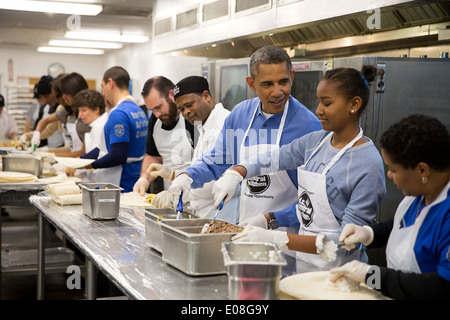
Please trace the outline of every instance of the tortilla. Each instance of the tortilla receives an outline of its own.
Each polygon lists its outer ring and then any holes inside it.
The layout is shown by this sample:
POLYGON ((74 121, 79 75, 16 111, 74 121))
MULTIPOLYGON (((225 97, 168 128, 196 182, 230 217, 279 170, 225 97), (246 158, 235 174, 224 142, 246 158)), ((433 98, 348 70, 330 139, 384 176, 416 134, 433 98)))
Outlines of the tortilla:
POLYGON ((38 180, 38 178, 32 174, 20 172, 10 171, 0 171, 0 183, 25 183, 34 182, 38 180))
POLYGON ((61 205, 81 205, 82 203, 82 195, 80 194, 67 194, 65 195, 55 196, 51 196, 52 200, 61 205))
POLYGON ((123 193, 121 194, 120 203, 120 207, 133 207, 150 208, 154 207, 147 200, 147 198, 151 196, 151 194, 144 194, 142 197, 139 193, 135 192, 131 192, 127 193, 123 193))
POLYGON ((65 182, 48 185, 45 190, 52 196, 58 196, 74 194, 81 194, 81 190, 79 186, 73 181, 67 181, 65 182))
POLYGON ((389 299, 377 291, 373 290, 362 284, 360 284, 358 289, 353 291, 343 291, 337 283, 333 283, 329 281, 331 274, 327 271, 320 271, 318 272, 311 272, 298 274, 284 278, 280 282, 279 288, 281 293, 294 299, 309 300, 384 300, 389 299))
POLYGON ((68 157, 56 157, 55 155, 55 160, 59 163, 64 165, 67 167, 75 168, 75 169, 79 168, 83 168, 91 164, 96 160, 94 159, 84 159, 68 157))

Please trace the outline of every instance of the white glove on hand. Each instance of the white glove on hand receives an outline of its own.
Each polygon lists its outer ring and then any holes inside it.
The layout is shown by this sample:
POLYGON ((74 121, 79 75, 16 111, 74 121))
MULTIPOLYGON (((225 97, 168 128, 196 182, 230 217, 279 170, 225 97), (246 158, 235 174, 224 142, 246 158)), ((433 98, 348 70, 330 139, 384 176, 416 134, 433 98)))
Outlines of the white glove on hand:
POLYGON ((345 225, 339 237, 339 241, 344 242, 345 245, 342 247, 348 250, 355 248, 355 243, 362 243, 366 246, 372 243, 374 237, 372 228, 368 226, 359 226, 352 223, 345 225))
POLYGON ((155 177, 161 176, 164 179, 172 181, 175 177, 175 171, 170 169, 169 168, 158 163, 152 163, 147 170, 148 173, 155 177))
POLYGON ((151 205, 155 206, 157 208, 171 208, 172 206, 171 200, 172 198, 170 194, 167 190, 163 191, 162 191, 155 195, 151 203, 151 205))
POLYGON ((140 177, 137 181, 133 187, 133 192, 137 192, 138 193, 142 196, 146 193, 149 187, 150 183, 145 177, 140 177))
POLYGON ((172 205, 176 210, 176 208, 178 204, 181 193, 183 194, 182 199, 183 203, 187 202, 189 194, 193 180, 186 174, 182 173, 175 178, 168 190, 169 194, 170 193, 172 205))
POLYGON ((226 197, 224 204, 225 204, 233 197, 235 190, 237 186, 243 179, 243 178, 237 170, 227 169, 220 179, 214 183, 212 190, 214 197, 214 209, 217 209, 222 200, 226 197))
POLYGON ((38 131, 34 131, 33 134, 31 141, 31 147, 34 149, 35 146, 38 147, 40 143, 40 132, 38 131))
POLYGON ((246 227, 250 225, 250 226, 254 226, 259 227, 264 229, 268 229, 267 219, 265 218, 264 214, 257 214, 257 215, 244 220, 239 223, 238 226, 245 228, 246 227))
POLYGON ((19 142, 25 145, 28 139, 26 134, 22 134, 19 138, 19 142))
POLYGON ((365 283, 365 278, 368 271, 371 266, 358 260, 353 260, 340 267, 331 269, 329 272, 331 273, 330 282, 336 282, 340 277, 345 276, 359 283, 365 283))
POLYGON ((288 250, 287 243, 290 242, 286 232, 282 231, 266 230, 258 227, 252 226, 247 226, 243 231, 237 234, 231 238, 232 241, 243 242, 267 242, 276 244, 280 250, 288 250))

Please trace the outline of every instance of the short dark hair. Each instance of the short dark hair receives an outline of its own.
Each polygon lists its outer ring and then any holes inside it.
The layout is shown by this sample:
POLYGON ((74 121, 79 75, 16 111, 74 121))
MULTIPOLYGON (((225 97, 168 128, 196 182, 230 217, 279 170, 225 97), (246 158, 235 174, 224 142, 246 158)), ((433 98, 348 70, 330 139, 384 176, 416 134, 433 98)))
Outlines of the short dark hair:
POLYGON ((167 101, 169 98, 169 91, 174 89, 175 86, 173 82, 167 78, 163 76, 156 76, 147 80, 144 85, 141 94, 145 99, 149 94, 152 88, 154 88, 159 92, 161 97, 164 97, 167 101))
POLYGON ((106 71, 105 72, 103 76, 103 80, 106 84, 109 78, 111 78, 119 89, 129 89, 130 77, 127 71, 122 67, 118 66, 115 66, 110 68, 106 71))
POLYGON ((380 139, 381 148, 391 157, 392 161, 406 169, 415 168, 420 161, 426 163, 435 170, 442 171, 450 167, 450 138, 448 130, 441 122, 434 118, 423 115, 416 114, 404 118, 387 129, 382 135, 380 139))
POLYGON ((277 64, 281 63, 286 62, 290 73, 292 70, 292 63, 290 58, 286 51, 276 46, 265 46, 260 48, 253 53, 250 59, 250 74, 253 79, 258 71, 258 66, 261 64, 277 64))
POLYGON ((80 91, 88 88, 88 86, 87 82, 84 77, 80 74, 75 72, 73 72, 63 76, 59 81, 59 86, 63 94, 67 94, 73 97, 80 91))
POLYGON ((74 108, 84 107, 85 106, 93 110, 99 108, 100 114, 104 114, 106 106, 105 104, 105 100, 102 94, 96 90, 92 89, 84 89, 76 94, 74 98, 74 108))

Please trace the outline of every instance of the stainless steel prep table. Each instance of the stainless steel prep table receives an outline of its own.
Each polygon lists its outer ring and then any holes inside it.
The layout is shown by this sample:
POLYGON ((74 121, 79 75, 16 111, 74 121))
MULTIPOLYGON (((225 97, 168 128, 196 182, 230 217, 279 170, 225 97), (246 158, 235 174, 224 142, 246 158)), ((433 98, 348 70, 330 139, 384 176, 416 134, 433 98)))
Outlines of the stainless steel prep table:
MULTIPOLYGON (((64 236, 80 249, 87 256, 86 275, 87 299, 95 299, 95 267, 105 274, 122 292, 132 299, 187 299, 191 300, 210 299, 228 300, 228 280, 227 275, 193 277, 187 275, 163 262, 160 254, 147 247, 145 243, 145 214, 143 209, 120 208, 119 217, 114 220, 99 221, 91 219, 83 214, 82 205, 61 206, 53 202, 49 197, 37 195, 30 197, 30 202, 39 210, 39 237, 43 238, 43 223, 45 219, 62 232, 64 236)), ((39 258, 38 269, 41 274, 44 266, 42 240, 40 239, 38 253, 39 258)), ((38 277, 38 288, 43 288, 43 277, 38 277)), ((43 298, 43 290, 38 294, 38 298, 43 298)))

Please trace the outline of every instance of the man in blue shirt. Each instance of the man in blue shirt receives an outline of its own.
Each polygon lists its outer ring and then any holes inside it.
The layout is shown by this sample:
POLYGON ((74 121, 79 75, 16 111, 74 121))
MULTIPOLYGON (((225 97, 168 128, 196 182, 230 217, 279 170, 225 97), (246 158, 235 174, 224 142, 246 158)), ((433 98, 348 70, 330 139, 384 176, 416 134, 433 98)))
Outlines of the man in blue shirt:
MULTIPOLYGON (((198 188, 207 182, 218 179, 229 167, 250 158, 256 154, 282 146, 310 132, 322 129, 316 116, 290 95, 294 73, 290 59, 284 50, 273 46, 267 46, 257 50, 252 56, 250 62, 250 76, 246 78, 249 86, 259 97, 244 101, 236 106, 226 120, 213 149, 205 154, 176 178, 169 190, 172 194, 172 203, 176 206, 181 193, 184 202, 191 187, 198 188)), ((247 179, 242 182, 240 194, 233 195, 240 197, 240 221, 253 217, 260 213, 264 213, 291 210, 295 214, 295 204, 297 200, 297 170, 292 170, 247 179)), ((299 221, 293 221, 285 224, 292 225, 299 221)), ((230 179, 239 179, 239 177, 229 176, 230 179)))
POLYGON ((107 104, 114 106, 111 110, 107 121, 104 128, 107 154, 92 163, 92 168, 111 168, 111 175, 119 181, 124 192, 131 192, 134 184, 139 178, 141 165, 145 150, 145 145, 148 123, 148 119, 142 110, 134 101, 128 89, 130 78, 128 72, 121 67, 116 66, 109 69, 104 73, 101 84, 107 104))

